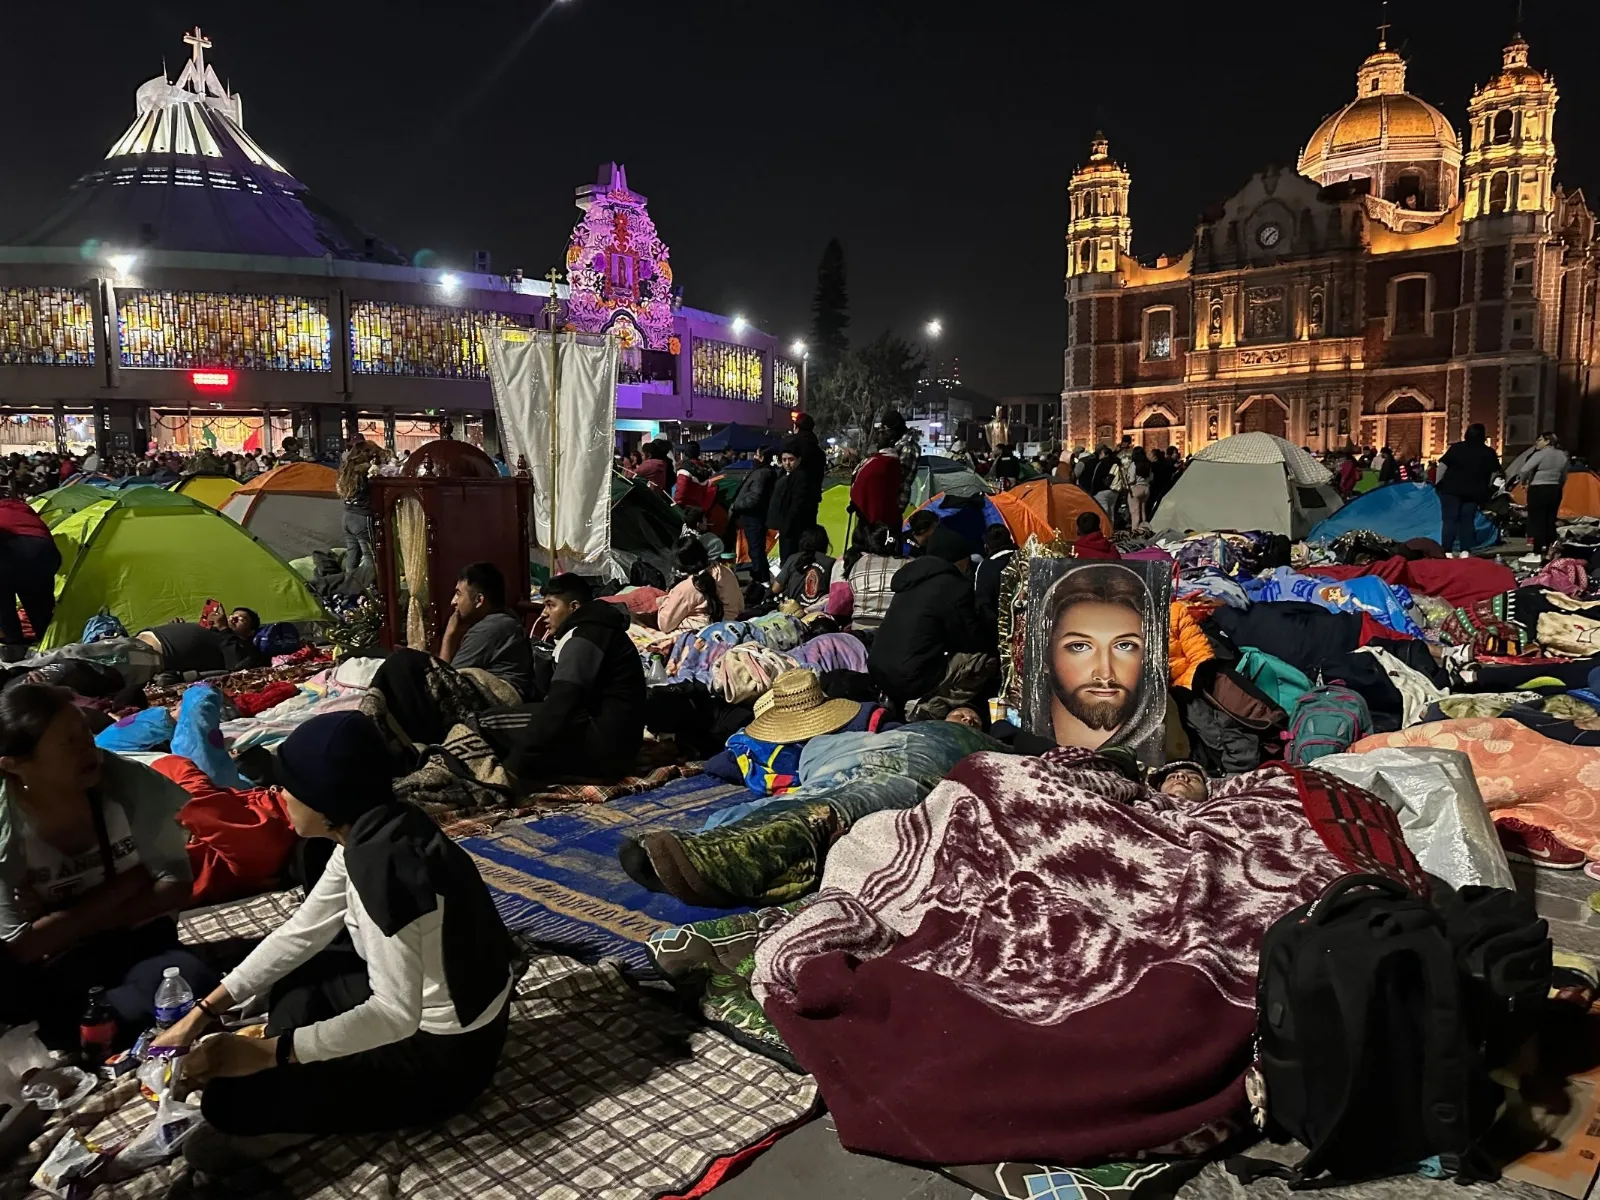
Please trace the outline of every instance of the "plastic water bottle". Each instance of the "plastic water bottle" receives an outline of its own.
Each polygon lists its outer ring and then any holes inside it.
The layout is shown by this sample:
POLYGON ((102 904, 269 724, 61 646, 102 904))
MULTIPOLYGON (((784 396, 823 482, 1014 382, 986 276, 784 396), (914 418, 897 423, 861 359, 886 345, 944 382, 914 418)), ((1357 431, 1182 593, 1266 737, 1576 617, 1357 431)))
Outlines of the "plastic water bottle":
POLYGON ((155 994, 154 1003, 156 1026, 163 1030, 170 1028, 188 1014, 194 1006, 195 998, 191 988, 181 975, 178 967, 172 966, 165 969, 163 978, 155 994))

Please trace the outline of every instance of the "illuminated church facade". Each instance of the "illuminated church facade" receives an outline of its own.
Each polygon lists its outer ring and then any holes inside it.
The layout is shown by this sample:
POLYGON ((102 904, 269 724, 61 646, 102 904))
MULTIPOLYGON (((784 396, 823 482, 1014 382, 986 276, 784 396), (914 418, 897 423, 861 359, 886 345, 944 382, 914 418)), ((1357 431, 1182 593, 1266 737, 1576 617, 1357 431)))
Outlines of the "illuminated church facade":
POLYGON ((1068 323, 1061 425, 1067 446, 1090 447, 1130 437, 1150 448, 1177 445, 1189 453, 1236 432, 1267 431, 1320 452, 1347 446, 1392 446, 1398 454, 1434 458, 1476 421, 1503 452, 1516 452, 1548 428, 1581 450, 1600 450, 1600 421, 1585 412, 1600 387, 1596 369, 1596 227, 1583 195, 1556 183, 1556 84, 1530 62, 1530 46, 1519 36, 1504 48, 1501 70, 1470 99, 1465 142, 1440 110, 1406 91, 1406 61, 1384 43, 1359 67, 1356 98, 1321 122, 1292 171, 1268 169, 1200 218, 1192 246, 1181 257, 1142 264, 1131 256, 1130 172, 1113 159, 1103 135, 1069 184, 1066 289, 1068 323))

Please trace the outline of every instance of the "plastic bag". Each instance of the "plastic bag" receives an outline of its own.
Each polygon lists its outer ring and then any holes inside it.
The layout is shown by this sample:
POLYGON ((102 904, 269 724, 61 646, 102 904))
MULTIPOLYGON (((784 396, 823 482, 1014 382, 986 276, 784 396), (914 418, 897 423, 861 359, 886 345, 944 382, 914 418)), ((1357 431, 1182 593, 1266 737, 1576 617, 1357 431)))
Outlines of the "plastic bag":
POLYGON ((146 1099, 159 1102, 166 1098, 180 1069, 181 1052, 158 1051, 151 1054, 139 1068, 137 1074, 141 1093, 146 1099))
POLYGON ((32 1177, 32 1185, 66 1200, 74 1184, 100 1163, 101 1155, 89 1145, 78 1130, 72 1129, 59 1141, 32 1177))
POLYGON ((166 1095, 160 1100, 155 1117, 133 1140, 119 1149, 116 1158, 120 1166, 136 1171, 155 1165, 174 1155, 203 1119, 200 1106, 187 1104, 166 1095))
POLYGON ((1335 754, 1317 760, 1316 767, 1383 798, 1398 814, 1404 840, 1424 870, 1459 888, 1473 884, 1514 890, 1515 884, 1486 805, 1477 787, 1471 761, 1464 752, 1434 747, 1378 748, 1362 754, 1335 754))

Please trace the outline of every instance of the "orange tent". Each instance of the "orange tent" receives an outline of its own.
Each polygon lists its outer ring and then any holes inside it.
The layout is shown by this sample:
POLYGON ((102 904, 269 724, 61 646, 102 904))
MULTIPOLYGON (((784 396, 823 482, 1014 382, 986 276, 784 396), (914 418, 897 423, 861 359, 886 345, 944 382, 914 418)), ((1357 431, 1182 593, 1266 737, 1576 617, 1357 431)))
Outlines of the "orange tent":
MULTIPOLYGON (((1566 481, 1558 514, 1560 519, 1571 520, 1581 517, 1600 517, 1600 476, 1590 471, 1571 471, 1566 481)), ((1519 486, 1512 493, 1513 500, 1520 505, 1527 505, 1526 486, 1519 486)))
POLYGON ((344 506, 336 491, 337 470, 312 463, 290 463, 265 472, 234 492, 220 510, 288 560, 343 545, 344 506))
POLYGON ((1087 510, 1100 516, 1102 531, 1109 536, 1112 529, 1111 521, 1091 496, 1073 484, 1051 479, 1035 479, 1008 490, 991 495, 989 499, 1005 520, 1019 546, 1024 545, 1030 536, 1037 535, 1043 541, 1050 541, 1058 531, 1069 542, 1075 540, 1077 516, 1087 510))

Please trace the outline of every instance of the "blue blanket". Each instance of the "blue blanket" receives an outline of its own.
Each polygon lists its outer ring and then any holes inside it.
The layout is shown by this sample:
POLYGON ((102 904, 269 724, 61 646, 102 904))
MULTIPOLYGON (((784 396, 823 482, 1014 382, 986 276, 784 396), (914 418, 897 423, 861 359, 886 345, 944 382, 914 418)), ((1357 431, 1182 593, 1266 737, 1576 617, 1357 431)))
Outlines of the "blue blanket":
POLYGON ((653 970, 645 946, 650 933, 663 926, 686 924, 728 914, 728 909, 696 907, 664 893, 651 892, 627 877, 618 859, 622 839, 654 829, 698 830, 712 812, 749 797, 747 789, 705 776, 694 776, 633 796, 502 827, 493 836, 467 839, 462 844, 476 861, 508 928, 541 944, 582 959, 615 958, 640 971, 653 970))

